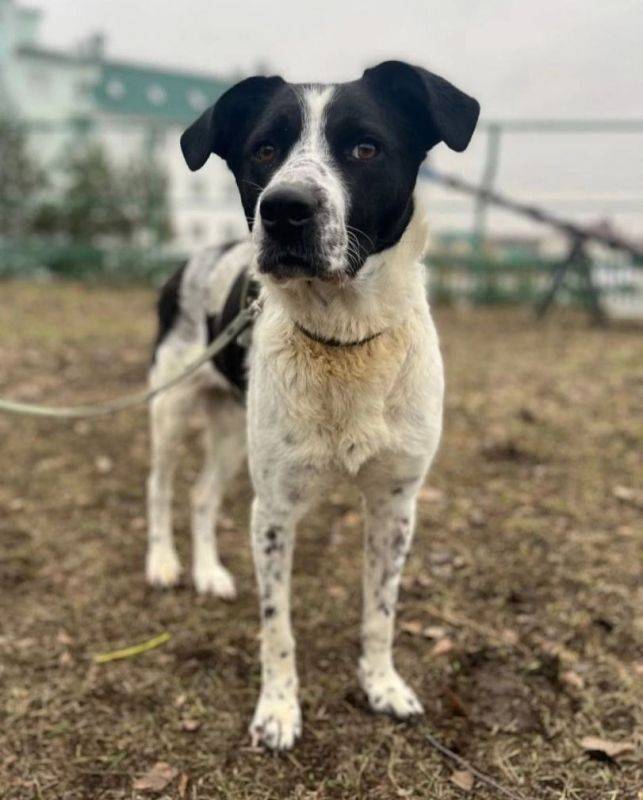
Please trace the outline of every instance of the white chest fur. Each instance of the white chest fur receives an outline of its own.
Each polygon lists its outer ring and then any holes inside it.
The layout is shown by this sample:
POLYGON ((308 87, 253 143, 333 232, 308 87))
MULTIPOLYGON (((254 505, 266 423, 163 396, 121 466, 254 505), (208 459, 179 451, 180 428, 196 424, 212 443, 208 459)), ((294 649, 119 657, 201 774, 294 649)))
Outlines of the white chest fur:
POLYGON ((417 262, 425 237, 425 228, 416 218, 396 247, 367 263, 357 283, 346 289, 312 287, 307 291, 298 283, 295 288, 267 286, 265 310, 255 332, 249 388, 249 415, 250 435, 258 452, 278 453, 285 447, 296 460, 320 467, 341 467, 354 474, 369 457, 387 450, 421 452, 437 443, 441 422, 443 375, 437 340, 425 297, 423 267, 417 262), (384 331, 381 335, 360 346, 344 348, 329 347, 309 339, 295 327, 293 320, 318 334, 349 340, 384 331))

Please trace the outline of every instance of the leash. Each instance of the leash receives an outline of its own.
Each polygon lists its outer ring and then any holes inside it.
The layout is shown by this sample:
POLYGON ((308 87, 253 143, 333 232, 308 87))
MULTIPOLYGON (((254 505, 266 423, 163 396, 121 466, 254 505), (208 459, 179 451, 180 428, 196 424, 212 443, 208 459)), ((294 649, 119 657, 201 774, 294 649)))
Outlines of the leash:
POLYGON ((95 417, 116 413, 138 405, 146 404, 159 395, 187 379, 218 353, 224 349, 247 329, 259 315, 263 305, 261 299, 255 299, 250 304, 242 308, 234 319, 217 335, 200 356, 190 363, 179 374, 151 390, 140 392, 103 403, 87 405, 54 407, 20 402, 0 398, 0 412, 37 417, 45 417, 61 419, 74 419, 95 417))

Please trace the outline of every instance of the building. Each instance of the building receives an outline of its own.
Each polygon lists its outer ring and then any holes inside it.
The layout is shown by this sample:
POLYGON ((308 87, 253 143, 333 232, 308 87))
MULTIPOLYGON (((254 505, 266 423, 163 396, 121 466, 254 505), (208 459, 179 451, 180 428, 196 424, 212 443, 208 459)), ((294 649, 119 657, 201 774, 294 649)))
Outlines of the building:
POLYGON ((169 199, 175 250, 188 253, 211 241, 241 234, 245 225, 233 180, 222 161, 213 158, 204 170, 196 174, 189 173, 180 152, 179 137, 182 130, 225 91, 230 82, 213 76, 113 60, 106 56, 102 36, 96 35, 75 47, 60 51, 46 47, 40 40, 41 11, 19 5, 16 0, 0 0, 0 113, 7 113, 24 121, 30 133, 31 150, 53 174, 63 155, 83 137, 92 137, 104 145, 112 158, 122 164, 136 158, 156 158, 166 170, 169 181, 169 199))

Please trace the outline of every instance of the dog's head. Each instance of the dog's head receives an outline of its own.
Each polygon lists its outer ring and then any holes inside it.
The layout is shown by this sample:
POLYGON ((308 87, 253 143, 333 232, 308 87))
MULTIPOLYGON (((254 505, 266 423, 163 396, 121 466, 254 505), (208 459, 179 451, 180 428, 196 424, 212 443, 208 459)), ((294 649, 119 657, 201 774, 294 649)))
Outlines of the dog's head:
POLYGON ((456 152, 466 149, 480 114, 478 102, 428 70, 391 60, 366 71, 358 81, 334 85, 294 85, 278 77, 251 77, 235 85, 185 131, 181 139, 182 152, 191 171, 201 168, 213 152, 225 159, 236 179, 243 207, 257 247, 257 260, 260 271, 279 279, 301 277, 344 281, 357 273, 368 256, 396 244, 413 213, 413 192, 419 167, 429 149, 441 141, 456 152))

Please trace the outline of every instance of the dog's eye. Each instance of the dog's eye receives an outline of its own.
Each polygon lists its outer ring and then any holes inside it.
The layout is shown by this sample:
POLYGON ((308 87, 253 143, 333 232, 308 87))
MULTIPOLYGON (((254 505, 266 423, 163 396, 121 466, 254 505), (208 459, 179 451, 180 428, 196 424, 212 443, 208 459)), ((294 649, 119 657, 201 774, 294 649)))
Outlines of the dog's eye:
POLYGON ((371 141, 364 141, 357 144, 353 149, 351 154, 353 158, 360 160, 369 160, 373 158, 378 154, 379 150, 376 144, 371 141))
POLYGON ((253 156, 254 160, 261 163, 270 163, 276 157, 276 149, 271 143, 263 143, 254 151, 253 156))

